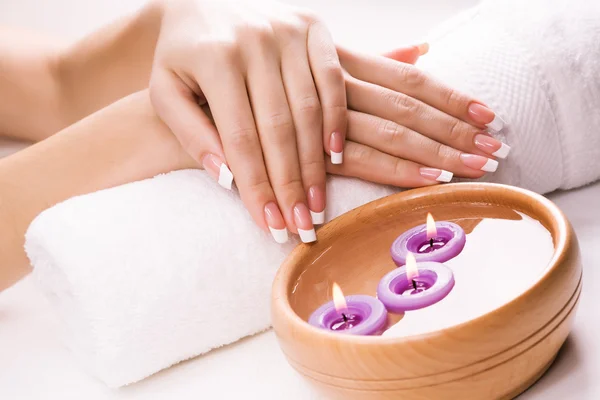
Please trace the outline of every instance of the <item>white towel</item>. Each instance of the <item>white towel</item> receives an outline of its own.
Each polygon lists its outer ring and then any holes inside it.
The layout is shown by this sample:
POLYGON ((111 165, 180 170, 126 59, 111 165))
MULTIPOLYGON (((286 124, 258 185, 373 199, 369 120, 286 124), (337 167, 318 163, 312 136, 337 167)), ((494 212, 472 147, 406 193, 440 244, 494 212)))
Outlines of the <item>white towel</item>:
POLYGON ((578 0, 490 0, 448 21, 431 35, 431 51, 419 61, 418 65, 457 89, 474 94, 502 116, 509 125, 497 136, 513 147, 509 158, 501 162, 497 173, 487 176, 483 180, 506 183, 543 193, 582 186, 600 178, 600 1, 578 0))
MULTIPOLYGON (((66 343, 92 373, 112 387, 132 383, 168 366, 269 327, 269 291, 274 272, 295 243, 280 246, 254 225, 237 196, 221 188, 201 171, 182 171, 69 200, 42 213, 30 226, 25 244, 37 279, 64 321, 66 343)), ((501 135, 514 149, 491 179, 523 186, 541 192, 581 185, 600 177, 600 139, 598 134, 600 102, 600 80, 598 76, 600 12, 594 4, 583 0, 527 1, 511 0, 502 2, 490 1, 448 23, 432 42, 430 54, 423 58, 423 67, 454 85, 481 97, 508 122, 508 127, 501 135)), ((366 202, 396 192, 393 188, 338 177, 328 180, 328 219, 366 202)))
MULTIPOLYGON (((281 246, 254 224, 237 195, 222 188, 203 172, 189 169, 71 199, 45 211, 32 222, 27 234, 26 249, 34 267, 34 275, 64 323, 66 343, 89 371, 110 386, 116 387, 137 381, 175 363, 264 330, 270 326, 269 303, 271 283, 277 268, 298 241, 281 246)), ((392 193, 394 189, 342 178, 330 181, 328 188, 334 199, 329 216, 340 214, 363 203, 392 193), (361 193, 354 191, 358 184, 367 189, 361 193)))

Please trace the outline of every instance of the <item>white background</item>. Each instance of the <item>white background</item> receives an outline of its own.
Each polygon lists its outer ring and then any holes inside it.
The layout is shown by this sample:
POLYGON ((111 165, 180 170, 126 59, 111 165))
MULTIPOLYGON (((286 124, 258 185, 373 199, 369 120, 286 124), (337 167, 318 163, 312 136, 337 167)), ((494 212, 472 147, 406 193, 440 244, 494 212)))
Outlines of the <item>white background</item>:
MULTIPOLYGON (((181 364, 133 386, 118 390, 111 390, 82 371, 69 352, 61 347, 57 322, 43 299, 30 281, 26 280, 0 295, 0 399, 33 399, 52 398, 75 399, 238 399, 319 399, 287 364, 280 352, 272 331, 262 334, 181 364)), ((599 288, 594 267, 600 262, 600 255, 593 244, 600 239, 600 183, 574 192, 557 194, 550 196, 566 213, 575 227, 583 253, 584 271, 584 288, 574 329, 553 366, 540 382, 520 397, 524 399, 600 399, 600 381, 597 377, 600 370, 600 325, 598 321, 599 288)), ((418 41, 430 28, 459 10, 476 4, 478 0, 375 1, 329 0, 287 1, 317 10, 328 23, 337 41, 347 45, 375 52, 418 41)), ((0 0, 0 24, 17 26, 50 33, 69 40, 76 38, 119 16, 140 6, 143 0, 0 0)), ((8 146, 0 144, 0 155, 8 146)))

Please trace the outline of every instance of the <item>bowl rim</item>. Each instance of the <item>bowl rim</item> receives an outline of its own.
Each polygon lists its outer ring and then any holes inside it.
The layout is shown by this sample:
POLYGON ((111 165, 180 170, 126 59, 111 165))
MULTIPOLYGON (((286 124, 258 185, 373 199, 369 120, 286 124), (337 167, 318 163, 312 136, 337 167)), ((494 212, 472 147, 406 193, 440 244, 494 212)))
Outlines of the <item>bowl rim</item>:
MULTIPOLYGON (((272 312, 275 331, 277 335, 277 327, 275 323, 277 313, 286 320, 287 328, 298 334, 307 334, 324 341, 336 340, 340 345, 345 344, 368 346, 384 346, 405 344, 409 345, 441 334, 456 334, 463 330, 481 323, 487 318, 502 313, 520 303, 545 286, 554 273, 569 255, 567 251, 576 241, 572 228, 566 217, 560 209, 548 199, 541 195, 525 189, 503 184, 475 182, 462 182, 408 190, 378 199, 340 215, 318 230, 333 233, 340 230, 346 225, 353 219, 367 207, 374 208, 393 197, 394 204, 407 200, 430 196, 438 197, 459 191, 485 191, 489 194, 507 190, 515 194, 525 196, 534 202, 536 207, 544 207, 552 217, 553 229, 546 227, 551 233, 554 244, 554 254, 540 277, 526 290, 503 305, 477 317, 464 322, 434 331, 412 335, 395 337, 340 335, 311 326, 296 314, 290 303, 289 283, 296 269, 291 261, 301 255, 312 251, 310 245, 300 244, 287 256, 277 272, 272 287, 272 312)), ((502 205, 492 201, 488 204, 502 205)))

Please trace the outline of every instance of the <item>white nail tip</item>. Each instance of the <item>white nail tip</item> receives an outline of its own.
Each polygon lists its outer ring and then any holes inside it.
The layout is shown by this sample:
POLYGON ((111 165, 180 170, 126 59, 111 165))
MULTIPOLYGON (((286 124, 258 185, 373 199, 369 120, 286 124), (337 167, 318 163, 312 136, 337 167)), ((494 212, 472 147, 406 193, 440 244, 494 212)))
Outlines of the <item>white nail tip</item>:
POLYGON ((220 170, 218 180, 219 185, 229 190, 232 190, 233 174, 232 173, 227 166, 223 163, 222 163, 220 167, 220 170))
POLYGON ((309 243, 314 242, 317 240, 316 235, 314 228, 309 230, 303 230, 298 228, 298 233, 302 242, 305 243, 309 243))
POLYGON ((331 160, 332 164, 342 164, 343 160, 343 151, 338 153, 339 152, 335 152, 331 151, 331 160))
POLYGON ((273 237, 276 242, 282 244, 287 242, 288 240, 288 232, 286 228, 281 229, 277 229, 270 227, 269 228, 269 229, 273 237))
POLYGON ((492 159, 487 159, 486 163, 481 168, 482 171, 489 172, 494 172, 496 171, 498 166, 498 162, 492 159))
POLYGON ((442 171, 441 173, 436 180, 440 182, 446 182, 446 183, 451 181, 453 177, 453 173, 449 171, 444 170, 440 170, 442 171))
POLYGON ((494 118, 491 122, 486 125, 489 129, 494 131, 497 132, 501 131, 505 125, 504 121, 500 116, 496 114, 494 118))
POLYGON ((498 158, 504 159, 505 158, 509 155, 511 148, 511 147, 506 144, 502 143, 501 147, 495 152, 492 155, 498 158))
POLYGON ((310 211, 311 216, 313 224, 323 224, 325 221, 325 211, 320 212, 316 212, 310 211))

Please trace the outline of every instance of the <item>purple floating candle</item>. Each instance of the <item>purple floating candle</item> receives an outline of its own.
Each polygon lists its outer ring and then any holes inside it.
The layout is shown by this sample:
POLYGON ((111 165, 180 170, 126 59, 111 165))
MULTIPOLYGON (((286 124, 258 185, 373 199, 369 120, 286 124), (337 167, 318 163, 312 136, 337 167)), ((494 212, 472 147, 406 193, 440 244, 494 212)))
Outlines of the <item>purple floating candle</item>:
POLYGON ((438 302, 447 296, 453 288, 455 283, 452 270, 443 264, 436 262, 426 262, 417 264, 414 257, 410 252, 407 258, 407 265, 396 269, 384 276, 377 287, 377 297, 384 304, 388 311, 397 313, 424 308, 438 302))
POLYGON ((385 330, 387 323, 387 312, 385 307, 382 302, 373 297, 365 295, 354 295, 344 297, 338 285, 334 283, 333 290, 334 301, 329 302, 318 308, 310 317, 308 322, 313 326, 339 333, 355 335, 379 335, 385 330))
POLYGON ((418 263, 429 261, 443 263, 457 256, 464 248, 466 241, 466 236, 464 231, 459 225, 445 221, 435 222, 429 213, 427 219, 427 224, 421 225, 411 229, 405 232, 394 241, 391 247, 391 256, 396 265, 401 266, 406 264, 406 257, 408 253, 413 253, 418 263))

